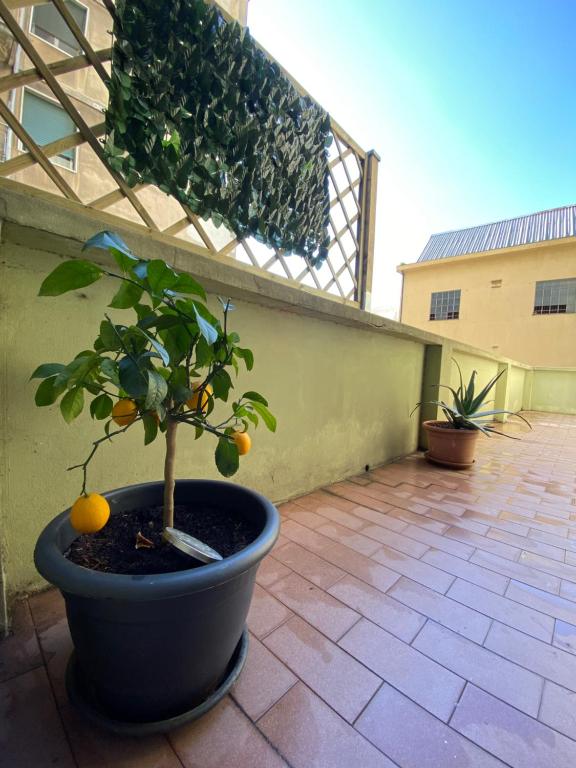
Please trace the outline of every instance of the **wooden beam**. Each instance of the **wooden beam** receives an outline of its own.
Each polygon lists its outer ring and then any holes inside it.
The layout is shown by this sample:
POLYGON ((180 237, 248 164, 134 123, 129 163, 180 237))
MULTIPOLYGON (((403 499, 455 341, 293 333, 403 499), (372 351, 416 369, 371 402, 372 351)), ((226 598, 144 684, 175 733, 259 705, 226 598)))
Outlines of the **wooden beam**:
POLYGON ((53 165, 44 154, 42 150, 25 130, 2 100, 0 100, 0 116, 14 132, 26 147, 34 159, 43 169, 58 188, 67 198, 76 202, 82 202, 77 194, 57 171, 53 165))
POLYGON ((369 309, 372 290, 376 217, 377 190, 379 154, 372 150, 367 153, 364 163, 362 187, 362 203, 360 231, 361 235, 359 257, 357 264, 357 277, 358 293, 356 297, 362 309, 369 309))
MULTIPOLYGON (((11 89, 27 85, 42 80, 36 68, 32 68, 8 75, 0 78, 0 92, 4 92, 11 89)), ((57 77, 63 74, 79 70, 92 65, 86 56, 80 55, 48 64, 47 65, 53 75, 57 77)), ((95 52, 95 56, 102 62, 111 60, 111 49, 102 49, 95 52)))
POLYGON ((63 107, 100 160, 147 226, 154 231, 160 230, 148 212, 121 176, 109 166, 102 146, 74 105, 68 95, 54 76, 30 40, 20 27, 6 6, 4 0, 0 0, 0 15, 14 37, 48 85, 63 107))

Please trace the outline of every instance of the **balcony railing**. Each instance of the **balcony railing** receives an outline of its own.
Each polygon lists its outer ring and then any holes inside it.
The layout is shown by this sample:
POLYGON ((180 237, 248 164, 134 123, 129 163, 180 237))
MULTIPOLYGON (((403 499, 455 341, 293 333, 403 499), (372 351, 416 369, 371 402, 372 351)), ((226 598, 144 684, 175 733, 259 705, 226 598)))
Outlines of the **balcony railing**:
MULTIPOLYGON (((196 252, 214 258, 234 258, 247 268, 269 273, 344 301, 364 306, 371 290, 378 156, 373 152, 366 152, 332 119, 331 124, 333 141, 329 151, 330 243, 328 258, 320 268, 314 268, 303 259, 263 245, 251 238, 239 239, 222 227, 218 229, 198 217, 188 208, 151 185, 142 185, 131 188, 107 162, 102 142, 105 131, 102 112, 106 104, 111 53, 110 36, 114 6, 111 0, 93 4, 86 34, 79 27, 63 0, 52 0, 83 54, 67 56, 31 31, 32 4, 15 0, 0 0, 0 16, 3 21, 0 37, 0 73, 0 118, 5 124, 4 150, 0 164, 0 176, 61 196, 73 204, 104 212, 169 239, 175 238, 196 252), (26 91, 53 103, 64 111, 70 120, 71 133, 41 146, 23 126, 22 110, 26 91), (58 157, 72 150, 76 160, 63 169, 58 157)), ((305 95, 305 90, 284 70, 299 91, 305 95)))

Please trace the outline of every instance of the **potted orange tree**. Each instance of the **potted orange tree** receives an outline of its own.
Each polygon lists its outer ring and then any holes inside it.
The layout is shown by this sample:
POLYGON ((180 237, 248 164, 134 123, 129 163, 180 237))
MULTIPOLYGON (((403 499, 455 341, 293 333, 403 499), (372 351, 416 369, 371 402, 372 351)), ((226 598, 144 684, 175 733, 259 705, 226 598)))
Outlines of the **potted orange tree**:
POLYGON ((103 231, 87 241, 84 248, 103 249, 115 259, 115 270, 81 258, 65 261, 46 277, 40 289, 40 296, 57 296, 107 278, 118 284, 109 307, 134 311, 133 323, 117 323, 105 313, 92 348, 80 351, 69 364, 44 363, 32 375, 41 380, 34 399, 39 407, 58 403, 68 424, 80 415, 88 399, 91 417, 104 423, 103 437, 94 441, 84 461, 70 468, 82 473, 79 499, 44 528, 35 548, 35 562, 40 574, 62 591, 75 650, 67 669, 67 686, 71 699, 89 718, 119 733, 143 733, 166 730, 203 714, 225 694, 240 672, 246 656, 247 636, 244 628, 258 565, 273 545, 279 530, 279 514, 269 501, 251 490, 223 481, 175 479, 176 436, 188 426, 196 439, 206 436, 216 439, 215 462, 221 475, 232 477, 251 445, 249 430, 261 421, 273 432, 277 425, 264 396, 251 390, 229 402, 233 387, 230 369, 238 374, 240 362, 250 371, 254 361, 251 349, 239 346, 239 335, 229 329, 230 301, 222 301, 222 322, 207 309, 204 288, 188 274, 177 273, 163 261, 137 258, 117 234, 103 231), (90 487, 88 471, 100 448, 111 439, 140 428, 145 446, 165 436, 164 481, 133 485, 103 493, 90 487), (229 411, 214 418, 216 402, 229 404, 229 411))
POLYGON ((495 429, 493 423, 495 415, 506 415, 517 416, 530 427, 530 423, 520 414, 506 410, 485 408, 492 401, 486 399, 500 378, 504 374, 504 370, 495 376, 478 392, 476 388, 477 371, 472 371, 468 385, 464 386, 461 369, 456 360, 454 360, 458 370, 460 383, 457 389, 447 385, 437 385, 449 390, 453 398, 452 406, 443 400, 426 401, 418 403, 412 413, 424 404, 438 406, 445 415, 446 420, 427 420, 422 423, 427 436, 429 449, 426 453, 426 457, 430 462, 456 469, 465 469, 473 466, 477 438, 480 432, 486 435, 497 434, 516 439, 512 436, 495 429))

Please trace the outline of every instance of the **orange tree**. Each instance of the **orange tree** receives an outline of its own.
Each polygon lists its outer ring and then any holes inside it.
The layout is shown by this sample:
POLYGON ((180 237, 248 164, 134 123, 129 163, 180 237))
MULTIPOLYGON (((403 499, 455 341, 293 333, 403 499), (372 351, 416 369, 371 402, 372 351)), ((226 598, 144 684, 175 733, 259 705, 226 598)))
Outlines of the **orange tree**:
POLYGON ((174 526, 174 503, 176 436, 178 425, 183 424, 194 427, 196 440, 207 432, 216 438, 215 463, 221 474, 229 478, 238 470, 239 458, 251 448, 248 429, 261 421, 274 432, 277 423, 263 395, 250 390, 231 403, 231 413, 214 425, 210 420, 216 400, 228 402, 233 385, 229 369, 238 374, 240 362, 250 371, 254 361, 252 350, 239 346, 240 337, 228 327, 229 314, 234 307, 229 300, 218 299, 222 306, 222 323, 207 309, 205 290, 190 274, 176 272, 161 259, 146 260, 136 257, 117 234, 104 231, 89 239, 83 248, 103 249, 111 254, 119 269, 111 271, 91 261, 79 259, 63 262, 46 277, 40 289, 39 296, 56 296, 85 287, 105 277, 118 281, 118 288, 109 305, 115 309, 133 310, 136 315, 134 324, 116 323, 105 313, 92 349, 80 351, 69 364, 46 363, 39 366, 31 377, 42 379, 35 396, 37 406, 48 406, 59 400, 62 416, 69 423, 79 416, 89 397, 91 418, 104 421, 104 435, 94 442, 85 461, 68 469, 82 469, 83 477, 80 504, 87 498, 87 469, 101 444, 141 423, 145 445, 152 443, 163 432, 166 440, 164 483, 164 526, 174 526))

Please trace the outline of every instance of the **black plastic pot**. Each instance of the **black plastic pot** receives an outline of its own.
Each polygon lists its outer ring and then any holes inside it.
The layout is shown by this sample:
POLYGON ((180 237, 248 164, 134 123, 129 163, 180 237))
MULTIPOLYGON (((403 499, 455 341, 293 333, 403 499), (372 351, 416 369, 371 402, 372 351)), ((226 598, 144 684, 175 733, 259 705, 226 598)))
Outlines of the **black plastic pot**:
MULTIPOLYGON (((260 562, 273 546, 279 531, 279 515, 274 506, 261 495, 237 485, 220 481, 184 480, 176 483, 175 504, 218 504, 232 513, 254 521, 261 529, 257 538, 242 551, 221 561, 189 570, 158 575, 130 576, 97 572, 74 564, 62 555, 78 535, 69 523, 69 509, 56 517, 39 536, 35 552, 35 564, 41 575, 60 589, 65 599, 70 629, 75 648, 74 666, 91 709, 111 722, 133 724, 182 722, 188 713, 207 711, 205 704, 231 675, 230 665, 233 655, 244 657, 241 640, 253 590, 255 575, 260 562)), ((127 487, 106 493, 113 514, 126 509, 162 504, 163 482, 154 482, 127 487)), ((160 724, 152 730, 163 730, 160 724)))

